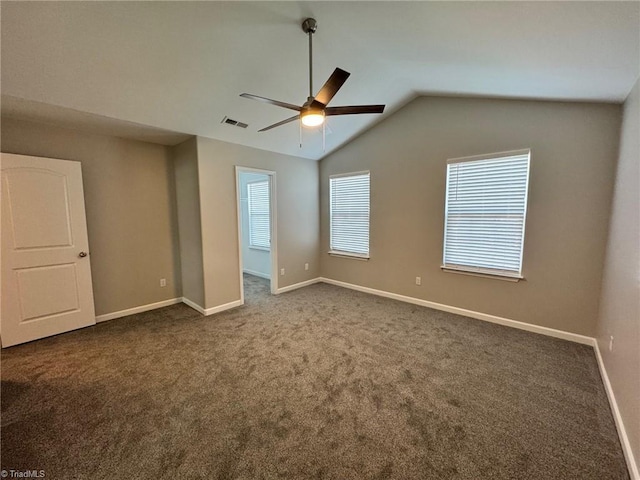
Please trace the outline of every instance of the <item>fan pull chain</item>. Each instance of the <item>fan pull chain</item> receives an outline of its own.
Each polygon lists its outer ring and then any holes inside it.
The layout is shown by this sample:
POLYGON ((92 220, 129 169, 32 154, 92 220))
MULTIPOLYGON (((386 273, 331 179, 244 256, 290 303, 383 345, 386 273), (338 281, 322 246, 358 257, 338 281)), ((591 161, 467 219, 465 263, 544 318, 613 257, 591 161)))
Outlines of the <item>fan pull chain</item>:
POLYGON ((301 150, 302 146, 302 123, 303 122, 299 121, 299 147, 301 150))
POLYGON ((322 134, 323 150, 323 154, 326 150, 325 134, 326 130, 326 120, 322 125, 322 134))

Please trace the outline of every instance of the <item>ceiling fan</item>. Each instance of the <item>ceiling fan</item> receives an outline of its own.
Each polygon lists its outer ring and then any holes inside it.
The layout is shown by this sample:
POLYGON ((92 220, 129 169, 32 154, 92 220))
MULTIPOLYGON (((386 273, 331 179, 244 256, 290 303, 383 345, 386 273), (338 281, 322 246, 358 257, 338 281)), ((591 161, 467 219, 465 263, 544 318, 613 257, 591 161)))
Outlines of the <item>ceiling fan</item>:
POLYGON ((275 100, 246 93, 242 93, 240 96, 300 112, 294 116, 261 129, 260 133, 281 126, 299 119, 303 125, 312 127, 323 124, 326 116, 362 114, 382 114, 386 105, 365 105, 349 106, 327 107, 329 103, 350 76, 348 72, 337 67, 314 98, 313 93, 312 46, 312 35, 317 31, 317 21, 312 18, 306 18, 302 24, 302 30, 308 35, 309 41, 309 95, 306 102, 301 106, 275 100))

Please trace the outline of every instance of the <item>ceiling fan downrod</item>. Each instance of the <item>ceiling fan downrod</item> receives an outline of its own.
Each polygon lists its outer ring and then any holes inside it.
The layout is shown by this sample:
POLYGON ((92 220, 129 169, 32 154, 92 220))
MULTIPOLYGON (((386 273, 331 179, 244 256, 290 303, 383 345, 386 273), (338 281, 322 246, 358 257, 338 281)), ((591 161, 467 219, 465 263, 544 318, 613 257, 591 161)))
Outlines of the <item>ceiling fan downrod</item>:
POLYGON ((303 21, 302 26, 302 30, 308 35, 309 41, 309 96, 308 101, 313 101, 313 71, 312 66, 313 62, 312 45, 312 35, 316 32, 317 28, 317 21, 313 18, 308 18, 303 21))

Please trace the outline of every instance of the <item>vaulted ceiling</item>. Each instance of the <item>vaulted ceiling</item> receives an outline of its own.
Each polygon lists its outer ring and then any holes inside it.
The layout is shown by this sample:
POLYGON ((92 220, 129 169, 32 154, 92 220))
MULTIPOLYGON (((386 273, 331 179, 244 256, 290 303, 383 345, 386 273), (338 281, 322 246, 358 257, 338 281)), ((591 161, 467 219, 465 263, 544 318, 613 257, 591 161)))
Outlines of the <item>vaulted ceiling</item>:
POLYGON ((176 143, 188 133, 316 160, 347 142, 418 95, 473 95, 539 99, 622 102, 640 73, 640 2, 219 2, 1 2, 2 39, 2 114, 72 126, 114 131, 121 136, 145 137, 160 143, 176 143), (314 40, 314 84, 317 90, 337 66, 352 74, 331 105, 386 103, 384 115, 330 117, 325 152, 320 129, 303 131, 303 148, 299 148, 299 127, 297 122, 260 134, 256 130, 291 116, 290 111, 238 97, 243 91, 301 105, 308 94, 308 39, 299 26, 304 18, 313 16, 319 24, 314 40), (220 123, 225 116, 250 124, 247 130, 220 123))

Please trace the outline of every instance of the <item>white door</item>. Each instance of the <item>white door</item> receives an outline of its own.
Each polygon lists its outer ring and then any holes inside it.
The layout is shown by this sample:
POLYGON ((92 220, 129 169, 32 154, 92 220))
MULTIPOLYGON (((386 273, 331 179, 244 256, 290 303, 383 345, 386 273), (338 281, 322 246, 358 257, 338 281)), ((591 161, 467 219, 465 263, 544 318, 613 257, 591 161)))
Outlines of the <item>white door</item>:
POLYGON ((95 319, 81 169, 79 162, 9 154, 1 154, 2 217, 1 236, 2 289, 0 331, 3 347, 9 346, 95 324, 95 319))

